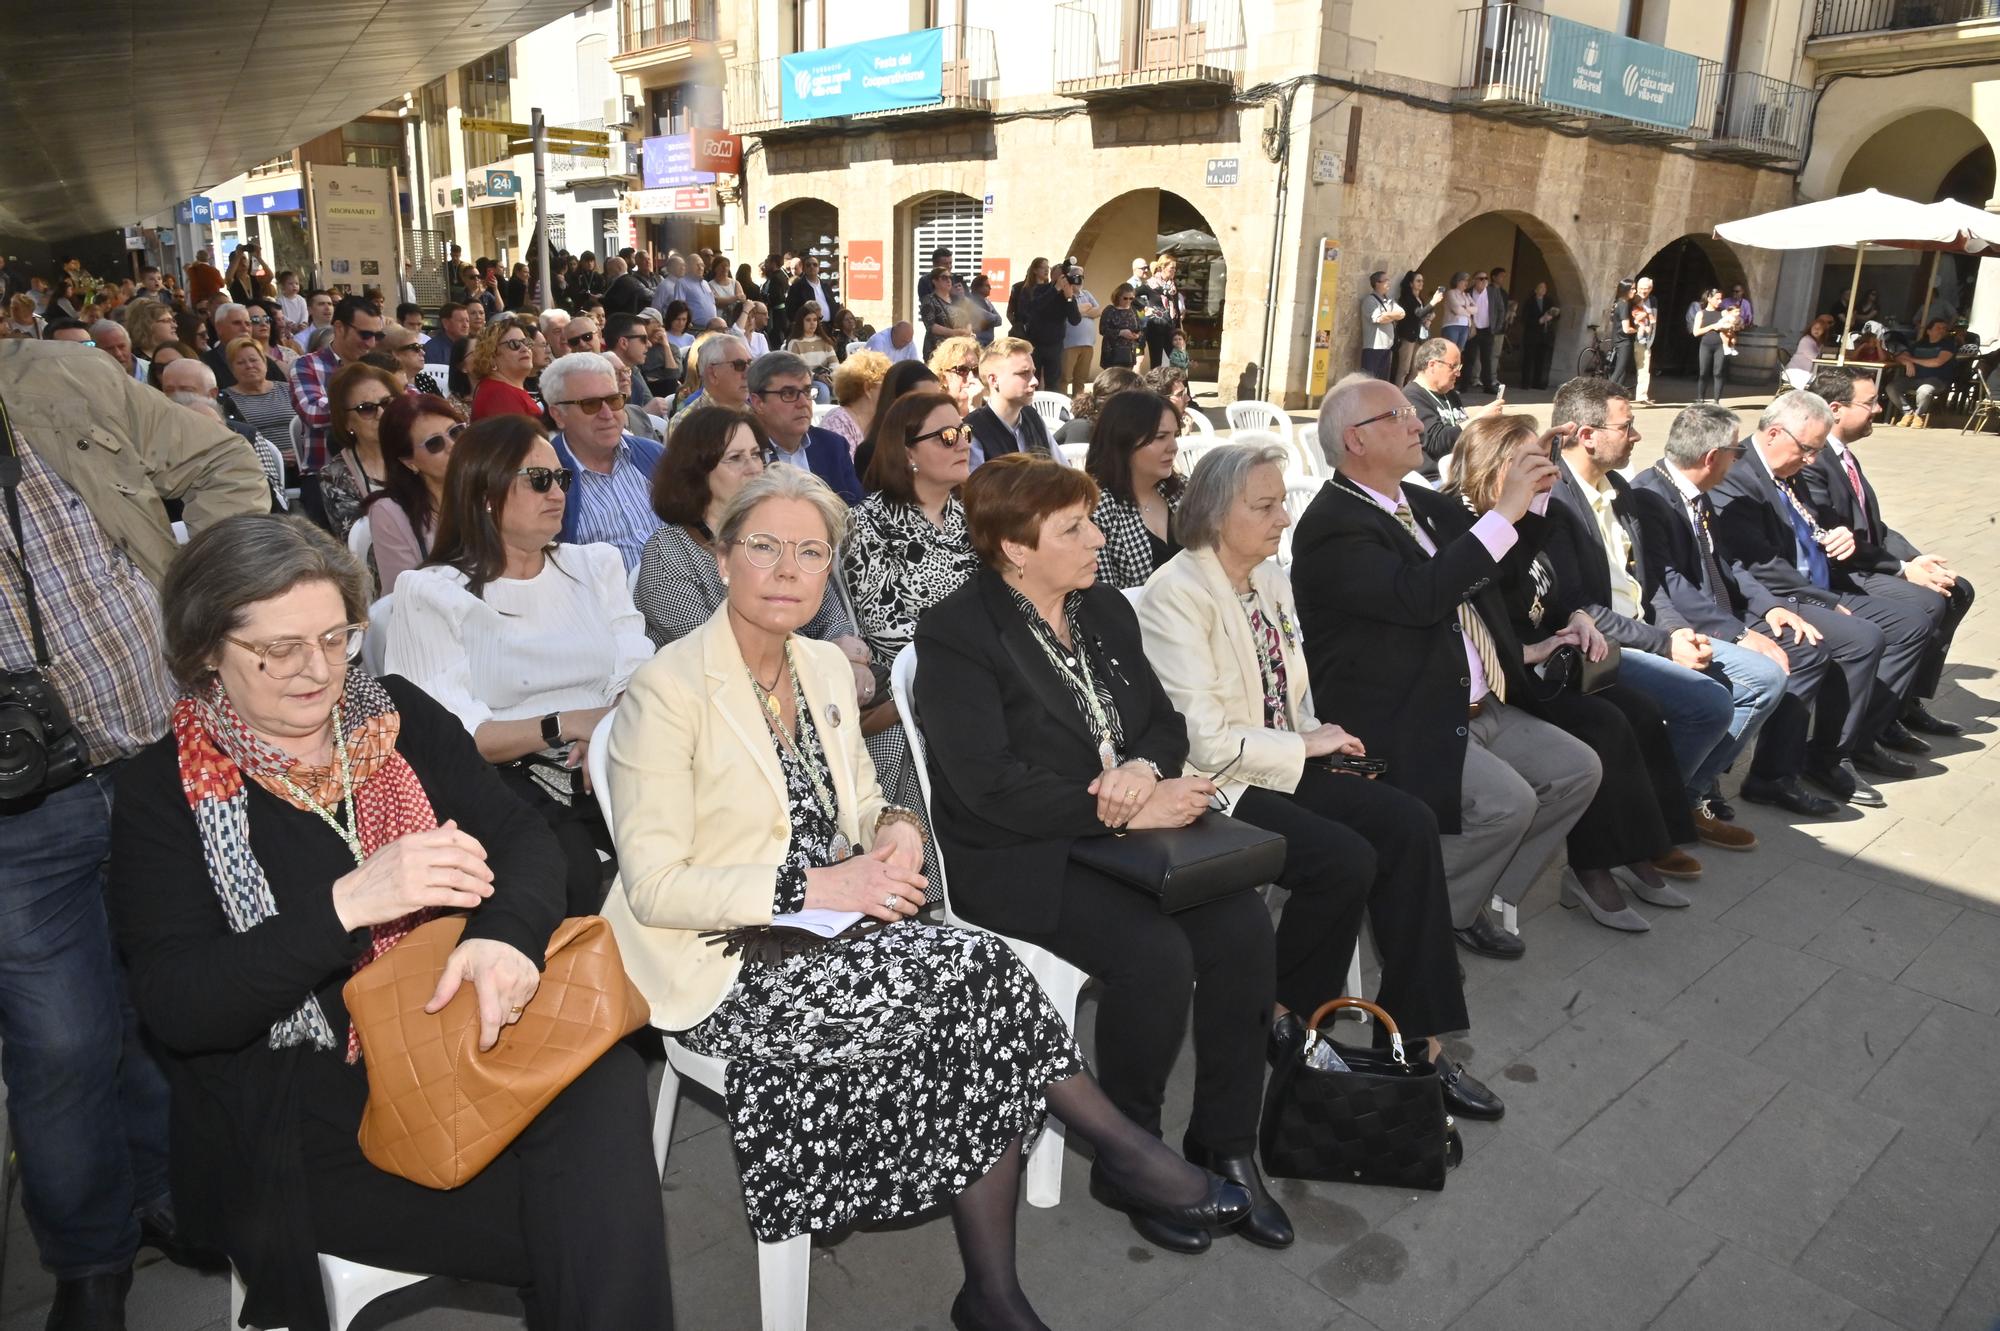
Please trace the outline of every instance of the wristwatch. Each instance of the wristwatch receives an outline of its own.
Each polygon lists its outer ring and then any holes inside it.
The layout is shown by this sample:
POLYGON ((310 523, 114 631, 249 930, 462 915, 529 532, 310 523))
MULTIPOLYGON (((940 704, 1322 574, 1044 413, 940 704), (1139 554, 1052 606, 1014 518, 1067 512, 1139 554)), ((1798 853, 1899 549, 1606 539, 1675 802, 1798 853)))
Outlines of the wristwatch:
POLYGON ((540 724, 542 738, 547 746, 552 747, 559 745, 562 741, 561 713, 557 712, 544 715, 540 724))

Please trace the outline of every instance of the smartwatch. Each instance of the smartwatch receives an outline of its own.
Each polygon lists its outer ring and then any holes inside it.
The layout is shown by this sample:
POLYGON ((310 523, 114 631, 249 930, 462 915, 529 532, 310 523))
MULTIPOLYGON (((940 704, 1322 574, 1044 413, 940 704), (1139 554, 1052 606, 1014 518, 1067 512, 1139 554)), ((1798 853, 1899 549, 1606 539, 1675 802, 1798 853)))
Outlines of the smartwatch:
POLYGON ((553 748, 562 742, 560 712, 546 714, 540 721, 541 735, 546 745, 553 748))

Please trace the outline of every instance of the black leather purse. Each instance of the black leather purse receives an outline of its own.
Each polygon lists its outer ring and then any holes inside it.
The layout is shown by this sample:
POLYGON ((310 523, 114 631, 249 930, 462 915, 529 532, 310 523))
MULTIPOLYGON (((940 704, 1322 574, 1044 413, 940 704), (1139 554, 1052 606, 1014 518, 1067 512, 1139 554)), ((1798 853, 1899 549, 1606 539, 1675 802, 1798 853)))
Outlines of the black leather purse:
POLYGON ((1447 1171, 1461 1161, 1464 1149, 1449 1115, 1445 1112, 1437 1069, 1426 1058, 1407 1052, 1391 1016, 1366 1000, 1342 997, 1322 1005, 1311 1018, 1305 1039, 1285 1052, 1267 1086, 1260 1133, 1260 1151, 1266 1173, 1274 1177, 1443 1190, 1447 1171), (1335 1045, 1320 1028, 1342 1008, 1362 1008, 1383 1025, 1391 1040, 1388 1051, 1335 1045))
POLYGON ((1085 838, 1073 843, 1071 858, 1156 898, 1163 913, 1174 913, 1274 881, 1282 870, 1286 846, 1284 837, 1210 810, 1185 827, 1150 829, 1085 838))

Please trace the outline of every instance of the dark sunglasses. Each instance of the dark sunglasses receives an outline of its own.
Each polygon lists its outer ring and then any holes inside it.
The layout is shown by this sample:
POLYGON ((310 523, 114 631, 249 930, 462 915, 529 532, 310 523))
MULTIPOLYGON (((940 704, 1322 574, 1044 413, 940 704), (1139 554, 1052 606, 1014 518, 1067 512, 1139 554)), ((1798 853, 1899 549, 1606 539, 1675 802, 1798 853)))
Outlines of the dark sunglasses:
POLYGON ((498 350, 515 351, 530 347, 529 341, 524 338, 512 338, 499 341, 496 345, 498 350))
POLYGON ((462 434, 466 426, 463 422, 454 425, 444 432, 421 441, 421 446, 426 453, 434 456, 443 452, 462 434))
POLYGON ((569 492, 575 473, 569 468, 526 467, 518 470, 517 474, 525 479, 530 488, 537 494, 547 494, 552 486, 559 486, 564 493, 569 492))
POLYGON ((580 407, 585 415, 595 416, 608 405, 614 413, 623 410, 627 400, 626 395, 618 393, 576 399, 558 400, 550 405, 570 405, 580 407))
POLYGON ((380 340, 386 336, 386 330, 378 330, 372 331, 356 328, 351 325, 346 325, 351 333, 368 343, 372 343, 380 340))
POLYGON ((593 332, 565 338, 566 345, 573 348, 585 345, 597 336, 593 332))
POLYGON ((729 366, 739 374, 746 373, 752 362, 750 358, 742 358, 723 361, 717 363, 729 366))
POLYGON ((349 408, 350 413, 368 417, 377 416, 385 409, 391 399, 387 398, 352 404, 349 408))
POLYGON ((977 366, 955 366, 950 368, 948 372, 963 379, 974 377, 978 373, 977 366))
POLYGON ((927 439, 936 438, 946 447, 954 447, 963 439, 968 437, 970 433, 965 427, 958 425, 951 425, 915 436, 910 442, 912 446, 927 439))
POLYGON ((267 316, 250 316, 249 323, 253 326, 268 325, 271 321, 267 316))

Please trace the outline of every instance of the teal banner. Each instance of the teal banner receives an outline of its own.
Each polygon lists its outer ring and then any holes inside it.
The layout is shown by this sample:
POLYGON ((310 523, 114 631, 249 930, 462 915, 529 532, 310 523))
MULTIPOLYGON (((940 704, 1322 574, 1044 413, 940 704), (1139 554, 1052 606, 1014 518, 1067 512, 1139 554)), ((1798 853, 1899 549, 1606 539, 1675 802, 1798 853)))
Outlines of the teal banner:
POLYGON ((1695 56, 1557 17, 1551 17, 1543 95, 1549 103, 1674 129, 1686 129, 1694 123, 1698 101, 1700 62, 1695 56))
POLYGON ((942 76, 944 30, 932 29, 780 57, 780 117, 787 123, 940 103, 943 99, 942 76))

